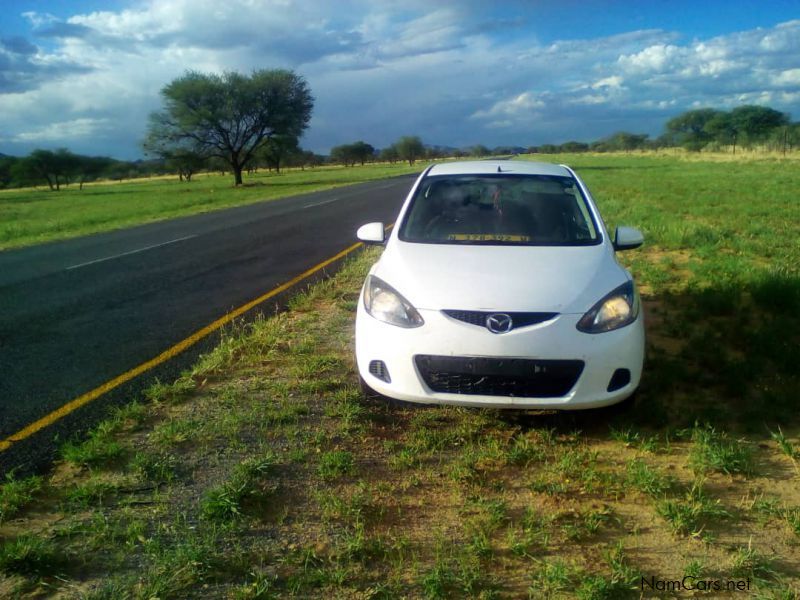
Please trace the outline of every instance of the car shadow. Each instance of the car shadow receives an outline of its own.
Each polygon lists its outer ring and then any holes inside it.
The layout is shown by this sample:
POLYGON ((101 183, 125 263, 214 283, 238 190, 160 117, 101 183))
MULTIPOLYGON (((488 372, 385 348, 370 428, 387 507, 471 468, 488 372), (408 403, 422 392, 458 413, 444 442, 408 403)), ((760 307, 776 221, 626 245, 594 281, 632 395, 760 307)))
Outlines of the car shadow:
POLYGON ((731 431, 766 436, 779 428, 796 429, 800 424, 800 277, 784 273, 773 273, 746 284, 719 284, 678 294, 666 293, 643 298, 647 329, 647 358, 640 387, 629 401, 608 408, 577 411, 503 411, 500 418, 521 427, 553 428, 560 432, 608 433, 609 428, 622 429, 632 427, 654 430, 679 430, 701 422, 731 431))

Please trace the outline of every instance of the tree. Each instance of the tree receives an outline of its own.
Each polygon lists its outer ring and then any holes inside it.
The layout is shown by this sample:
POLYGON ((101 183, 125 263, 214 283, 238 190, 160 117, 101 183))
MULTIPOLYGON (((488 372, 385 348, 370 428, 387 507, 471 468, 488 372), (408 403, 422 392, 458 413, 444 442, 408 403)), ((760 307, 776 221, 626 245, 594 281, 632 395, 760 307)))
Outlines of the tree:
POLYGON ((733 149, 735 155, 737 139, 739 132, 738 126, 731 117, 731 114, 726 112, 719 112, 705 124, 704 130, 712 136, 719 143, 723 145, 732 145, 733 149))
POLYGON ((99 156, 95 157, 75 155, 76 159, 72 167, 72 175, 79 181, 79 189, 82 190, 84 183, 98 179, 115 161, 111 158, 99 156))
POLYGON ((490 155, 490 151, 485 145, 479 144, 478 145, 472 146, 469 151, 471 156, 476 157, 484 157, 490 155))
POLYGON ((730 114, 730 120, 737 131, 744 135, 749 143, 766 140, 775 128, 788 125, 789 121, 788 115, 768 107, 751 105, 745 105, 733 109, 730 114))
POLYGON ((350 166, 356 163, 354 159, 350 143, 331 147, 330 155, 331 161, 342 164, 345 166, 350 166))
POLYGON ((362 166, 368 160, 374 159, 375 155, 375 150, 373 146, 363 141, 358 141, 351 144, 346 144, 333 147, 330 154, 331 158, 334 162, 339 162, 347 166, 354 166, 358 161, 362 166))
POLYGON ((408 161, 409 165, 413 165, 415 161, 425 156, 425 149, 421 139, 417 136, 403 136, 395 144, 399 159, 408 161))
POLYGON ((36 149, 29 155, 19 160, 14 166, 13 172, 16 179, 23 183, 37 183, 43 181, 47 183, 51 191, 59 191, 62 184, 68 183, 69 173, 74 168, 75 156, 63 147, 54 152, 49 150, 36 149))
POLYGON ((167 85, 161 91, 165 105, 164 111, 151 113, 146 146, 176 146, 191 150, 204 156, 219 157, 228 163, 234 175, 235 185, 242 185, 242 172, 265 141, 275 136, 286 136, 299 138, 308 125, 313 107, 313 99, 305 79, 289 70, 256 70, 249 77, 235 72, 227 72, 221 75, 207 74, 191 71, 167 85))
POLYGON ((709 108, 703 108, 689 111, 675 117, 667 122, 666 127, 667 131, 675 135, 676 139, 680 144, 689 149, 698 151, 713 138, 705 129, 707 123, 717 116, 720 111, 709 108))
POLYGON ((351 145, 354 158, 363 166, 366 161, 374 159, 375 155, 375 148, 371 145, 362 141, 357 141, 351 145))
POLYGON ((575 141, 569 141, 560 145, 559 150, 560 152, 571 153, 585 152, 589 150, 589 145, 586 143, 575 141))
POLYGON ((289 135, 275 135, 265 141, 259 150, 259 156, 266 164, 269 169, 275 168, 276 172, 280 173, 281 165, 288 160, 291 155, 301 152, 297 137, 289 135))
POLYGON ((19 160, 17 157, 0 154, 0 188, 10 187, 14 181, 14 167, 19 160))
POLYGON ((167 167, 173 172, 177 171, 180 181, 185 181, 190 182, 193 175, 202 169, 207 166, 207 160, 205 156, 190 149, 182 148, 177 148, 167 153, 164 157, 167 167))
POLYGON ((388 147, 381 150, 379 154, 380 161, 387 162, 393 164, 399 160, 399 155, 396 146, 393 145, 388 147))

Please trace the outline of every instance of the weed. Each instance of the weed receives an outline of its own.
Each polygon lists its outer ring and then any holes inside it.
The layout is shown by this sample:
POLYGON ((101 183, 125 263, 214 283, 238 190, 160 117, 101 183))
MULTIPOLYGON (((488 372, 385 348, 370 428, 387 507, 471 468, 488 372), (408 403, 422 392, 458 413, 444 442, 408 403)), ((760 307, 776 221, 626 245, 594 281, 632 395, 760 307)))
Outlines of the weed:
POLYGON ((682 499, 663 499, 657 503, 656 508, 659 515, 664 518, 676 534, 684 535, 701 536, 708 521, 729 517, 730 513, 721 506, 719 500, 713 501, 707 496, 703 488, 704 484, 703 479, 696 479, 690 488, 682 499))
POLYGON ((53 568, 59 565, 62 561, 55 546, 51 540, 30 534, 26 534, 5 542, 0 547, 0 571, 8 574, 39 575, 51 574, 53 568))
POLYGON ((731 574, 738 577, 746 577, 763 580, 768 579, 775 579, 776 573, 772 568, 772 559, 752 548, 751 543, 746 547, 741 547, 737 548, 731 562, 731 574))
POLYGON ((646 436, 636 431, 631 427, 620 429, 611 427, 611 438, 616 441, 622 442, 627 447, 636 447, 644 451, 652 453, 656 452, 659 448, 658 436, 646 436))
POLYGON ((342 521, 346 523, 354 523, 365 519, 367 512, 375 508, 370 494, 365 485, 361 484, 350 494, 345 494, 338 490, 322 490, 315 493, 316 499, 321 509, 323 518, 328 521, 333 520, 342 521))
POLYGON ((115 408, 110 419, 115 425, 115 430, 120 431, 124 429, 130 430, 134 430, 143 423, 149 413, 149 408, 144 404, 137 401, 133 401, 122 406, 115 408))
POLYGON ((548 495, 555 496, 565 494, 569 491, 569 487, 565 481, 559 478, 554 479, 544 474, 536 476, 530 485, 530 489, 535 492, 543 493, 548 495))
POLYGON ((786 509, 782 511, 783 517, 786 522, 792 531, 795 535, 800 536, 800 507, 793 507, 795 508, 786 509))
POLYGON ((635 459, 628 463, 627 470, 626 482, 643 493, 653 497, 660 497, 666 494, 674 485, 674 480, 651 467, 643 461, 639 459, 635 459))
POLYGON ((706 567, 703 562, 699 560, 694 559, 689 561, 684 568, 684 577, 693 577, 696 579, 702 577, 706 570, 706 567))
POLYGON ((101 479, 92 478, 67 489, 66 496, 65 496, 67 508, 73 510, 80 510, 96 506, 102 506, 105 499, 116 491, 116 487, 110 483, 101 479))
POLYGON ((6 474, 4 483, 0 484, 0 524, 13 517, 28 504, 32 501, 35 495, 42 487, 42 478, 38 476, 32 476, 22 479, 15 479, 12 471, 6 474))
POLYGON ((527 467, 530 463, 543 460, 545 456, 545 451, 543 447, 534 443, 527 436, 515 436, 506 453, 507 463, 513 465, 527 467))
POLYGON ((613 512, 609 507, 605 507, 580 513, 571 513, 566 515, 567 521, 560 527, 568 539, 575 541, 581 540, 591 536, 597 533, 602 525, 606 524, 613 520, 613 512))
POLYGON ((154 403, 176 404, 185 400, 190 392, 196 388, 196 384, 191 377, 184 376, 169 384, 162 383, 158 380, 144 391, 144 395, 146 399, 154 403))
POLYGON ((173 454, 142 452, 137 452, 131 462, 131 467, 143 480, 150 481, 157 483, 168 483, 174 480, 178 463, 176 458, 173 454))
POLYGON ((348 527, 343 530, 339 546, 340 548, 340 558, 344 560, 354 560, 363 563, 373 560, 381 559, 386 556, 388 550, 383 540, 377 537, 367 535, 364 522, 359 518, 352 527, 348 527))
POLYGON ((117 425, 114 421, 106 420, 99 424, 87 434, 86 438, 83 442, 71 441, 64 444, 61 449, 62 457, 68 462, 81 466, 90 467, 90 468, 108 464, 120 458, 124 452, 122 445, 114 439, 117 425))
POLYGON ((210 574, 214 565, 214 535, 204 536, 192 531, 184 523, 175 527, 180 532, 178 536, 154 540, 148 547, 149 561, 147 568, 142 570, 142 579, 136 589, 137 597, 144 598, 186 597, 188 591, 198 588, 210 574))
POLYGON ((718 471, 727 474, 740 473, 746 475, 752 474, 753 468, 753 452, 749 445, 742 440, 731 440, 725 432, 719 433, 710 425, 701 426, 696 424, 691 433, 693 444, 689 456, 690 465, 699 473, 710 471, 718 471))
POLYGON ((272 453, 260 458, 251 458, 235 467, 230 478, 221 484, 211 488, 204 494, 200 501, 200 513, 206 520, 224 522, 236 519, 243 515, 243 503, 246 498, 257 493, 256 482, 266 476, 273 468, 275 464, 275 457, 272 453))
POLYGON ((794 461, 800 458, 800 453, 785 436, 780 427, 778 427, 778 431, 774 432, 770 431, 771 438, 776 442, 778 446, 785 455, 794 461))
POLYGON ((565 561, 558 559, 550 560, 535 560, 536 566, 531 576, 532 583, 528 590, 529 599, 550 598, 562 592, 566 592, 574 589, 575 581, 579 579, 582 575, 581 571, 573 565, 569 565, 565 561))
POLYGON ((411 447, 407 447, 391 454, 388 460, 390 467, 396 470, 402 470, 421 466, 423 462, 423 455, 415 448, 411 447))
POLYGON ((355 462, 352 453, 346 451, 338 450, 326 452, 322 454, 318 468, 318 472, 321 477, 329 480, 353 473, 355 469, 355 462))
POLYGON ((603 556, 611 570, 610 577, 605 577, 598 575, 589 575, 584 577, 576 592, 576 597, 582 600, 614 600, 622 598, 635 597, 636 583, 639 578, 638 572, 628 564, 622 544, 621 542, 604 551, 603 556))
POLYGON ((197 420, 191 419, 171 419, 155 427, 151 437, 155 443, 165 446, 172 446, 184 443, 193 440, 197 438, 201 429, 201 425, 197 420))

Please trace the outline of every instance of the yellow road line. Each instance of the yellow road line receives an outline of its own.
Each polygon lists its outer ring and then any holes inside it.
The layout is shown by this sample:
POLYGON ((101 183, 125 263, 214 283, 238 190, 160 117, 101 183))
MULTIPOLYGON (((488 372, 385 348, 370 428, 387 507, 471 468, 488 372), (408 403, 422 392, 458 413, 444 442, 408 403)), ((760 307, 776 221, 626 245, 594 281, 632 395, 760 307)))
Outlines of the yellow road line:
MULTIPOLYGON (((56 422, 72 412, 158 365, 176 356, 208 335, 259 304, 283 292, 363 245, 360 241, 352 245, 274 289, 230 312, 171 347, 154 358, 128 371, 71 401, 8 437, 0 441, 0 452, 7 450, 12 444, 23 440, 44 428, 56 422)), ((389 225, 387 230, 393 226, 389 225)))

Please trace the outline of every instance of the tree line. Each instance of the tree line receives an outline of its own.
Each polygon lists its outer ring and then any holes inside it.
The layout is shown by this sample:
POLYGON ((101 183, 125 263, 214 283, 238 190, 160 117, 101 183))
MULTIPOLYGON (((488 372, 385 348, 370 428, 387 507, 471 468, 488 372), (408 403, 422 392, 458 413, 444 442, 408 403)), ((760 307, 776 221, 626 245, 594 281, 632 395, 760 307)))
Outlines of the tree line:
POLYGON ((466 148, 457 148, 425 145, 418 136, 404 136, 386 148, 378 149, 362 140, 333 147, 327 157, 301 148, 299 142, 310 121, 314 99, 305 79, 288 69, 255 70, 250 76, 228 71, 220 75, 190 71, 161 89, 163 108, 151 114, 142 147, 149 160, 121 161, 106 157, 77 155, 64 148, 53 151, 40 149, 25 157, 0 156, 0 187, 15 187, 46 184, 53 192, 76 182, 82 190, 84 183, 101 179, 122 179, 171 173, 188 182, 199 171, 231 172, 236 186, 243 184, 243 173, 265 168, 279 172, 284 167, 307 168, 329 163, 351 166, 378 161, 391 163, 446 158, 500 156, 524 153, 589 152, 627 151, 679 147, 694 151, 762 147, 789 151, 800 145, 800 123, 792 123, 788 114, 763 106, 741 106, 728 111, 706 108, 690 110, 669 120, 662 135, 652 140, 648 135, 621 131, 592 142, 569 141, 564 143, 523 147, 503 146, 492 148, 479 144, 466 148))

